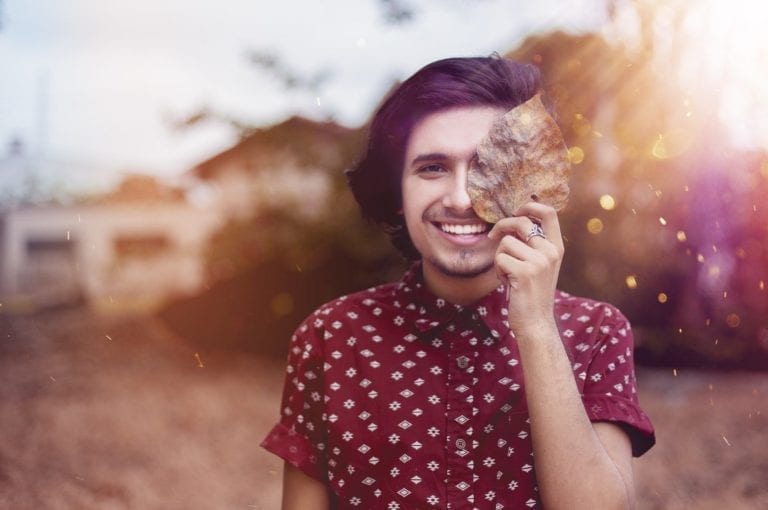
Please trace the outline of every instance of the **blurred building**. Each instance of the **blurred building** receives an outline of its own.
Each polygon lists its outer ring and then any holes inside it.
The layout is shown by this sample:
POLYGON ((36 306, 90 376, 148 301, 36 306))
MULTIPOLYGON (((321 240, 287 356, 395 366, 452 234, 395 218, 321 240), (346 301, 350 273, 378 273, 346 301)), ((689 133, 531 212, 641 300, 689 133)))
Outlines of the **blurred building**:
POLYGON ((0 293, 4 307, 22 311, 85 302, 98 309, 151 308, 171 296, 199 291, 204 283, 204 250, 209 236, 221 224, 221 216, 214 211, 192 207, 179 190, 167 187, 150 177, 134 176, 127 179, 111 194, 78 205, 22 205, 8 209, 2 215, 0 231, 0 293))
POLYGON ((198 164, 185 175, 183 188, 168 186, 151 177, 136 175, 126 178, 115 191, 94 199, 70 201, 69 205, 56 204, 36 196, 31 198, 23 192, 29 164, 19 144, 12 144, 8 157, 0 160, 0 191, 5 178, 10 199, 0 204, 0 301, 5 309, 35 310, 40 308, 84 302, 98 309, 152 308, 173 297, 201 292, 206 284, 206 254, 211 236, 227 222, 248 219, 267 208, 280 208, 307 220, 327 211, 336 186, 343 181, 341 171, 350 158, 350 151, 359 149, 357 135, 360 131, 342 127, 332 122, 316 122, 297 116, 276 125, 253 131, 233 147, 198 164))
POLYGON ((298 215, 310 218, 327 209, 329 200, 333 195, 334 177, 333 170, 341 169, 349 159, 349 152, 359 150, 359 129, 349 129, 332 122, 318 122, 300 117, 292 117, 281 123, 265 128, 255 130, 231 148, 199 164, 191 170, 191 175, 205 183, 213 201, 225 216, 232 219, 245 219, 257 213, 260 208, 275 207, 290 210, 298 215))

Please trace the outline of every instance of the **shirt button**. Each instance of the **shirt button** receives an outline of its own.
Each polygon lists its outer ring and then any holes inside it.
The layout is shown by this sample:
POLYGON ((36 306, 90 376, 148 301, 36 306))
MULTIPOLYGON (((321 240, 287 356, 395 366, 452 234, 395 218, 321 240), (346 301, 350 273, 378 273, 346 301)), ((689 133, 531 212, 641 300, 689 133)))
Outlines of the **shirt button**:
POLYGON ((457 360, 458 367, 463 369, 467 368, 470 359, 465 356, 460 356, 457 360))
POLYGON ((458 449, 463 450, 466 448, 466 443, 464 439, 463 439, 460 438, 456 440, 455 444, 458 449))

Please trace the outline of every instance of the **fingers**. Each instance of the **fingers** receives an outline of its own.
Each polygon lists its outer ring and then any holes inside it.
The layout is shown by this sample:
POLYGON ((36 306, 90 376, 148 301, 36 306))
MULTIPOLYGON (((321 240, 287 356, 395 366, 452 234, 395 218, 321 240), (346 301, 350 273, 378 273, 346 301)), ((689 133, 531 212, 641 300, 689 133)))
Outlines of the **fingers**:
POLYGON ((562 235, 558 218, 557 213, 551 206, 535 202, 529 202, 516 211, 515 216, 526 216, 539 223, 550 242, 561 248, 563 247, 562 235))
MULTIPOLYGON (((520 236, 516 229, 514 234, 503 235, 499 242, 496 253, 496 257, 497 261, 510 257, 518 261, 532 263, 534 267, 538 267, 542 268, 558 261, 561 257, 557 247, 544 238, 537 236, 532 237, 526 242, 526 235, 520 236)), ((533 225, 527 218, 524 219, 533 225)))
POLYGON ((564 252, 560 227, 556 211, 551 207, 540 203, 530 202, 521 207, 512 217, 502 219, 494 225, 488 235, 492 239, 500 239, 508 235, 512 235, 533 247, 545 246, 547 241, 556 247, 560 253, 564 252), (529 236, 533 231, 534 223, 540 225, 545 237, 539 235, 529 236))
POLYGON ((564 251, 557 214, 551 207, 536 203, 529 203, 519 209, 515 216, 503 219, 496 223, 488 234, 490 238, 499 240, 495 258, 496 271, 500 280, 518 284, 537 277, 534 275, 557 274, 564 251))
POLYGON ((496 276, 500 282, 509 284, 513 278, 513 275, 519 275, 525 267, 524 262, 512 256, 502 252, 497 252, 495 259, 495 264, 496 276))
POLYGON ((518 209, 512 217, 505 218, 496 223, 488 234, 489 238, 499 240, 494 260, 497 277, 503 283, 507 285, 508 317, 511 327, 533 320, 539 321, 552 316, 554 291, 556 287, 564 249, 556 212, 553 208, 539 203, 529 203, 518 209))
POLYGON ((547 289, 551 288, 552 282, 556 280, 559 268, 560 258, 554 246, 550 244, 540 249, 536 249, 511 236, 505 236, 499 246, 494 259, 497 278, 503 283, 507 283, 515 287, 533 285, 538 281, 544 283, 547 289))

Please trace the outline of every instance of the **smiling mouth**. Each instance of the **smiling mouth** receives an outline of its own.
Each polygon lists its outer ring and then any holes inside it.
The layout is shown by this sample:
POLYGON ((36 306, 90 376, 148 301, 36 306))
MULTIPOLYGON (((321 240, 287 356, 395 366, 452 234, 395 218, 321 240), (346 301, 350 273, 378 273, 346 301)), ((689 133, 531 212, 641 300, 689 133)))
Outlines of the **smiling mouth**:
POLYGON ((434 224, 441 230, 446 233, 454 235, 465 235, 467 236, 483 234, 489 230, 489 224, 485 223, 466 224, 436 223, 434 224))

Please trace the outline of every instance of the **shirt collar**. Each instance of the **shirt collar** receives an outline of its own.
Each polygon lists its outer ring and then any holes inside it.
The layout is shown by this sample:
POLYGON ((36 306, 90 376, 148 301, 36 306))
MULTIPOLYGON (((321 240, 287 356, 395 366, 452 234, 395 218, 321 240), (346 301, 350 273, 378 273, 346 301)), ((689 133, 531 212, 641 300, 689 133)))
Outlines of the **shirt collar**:
POLYGON ((470 305, 460 305, 449 302, 434 295, 427 287, 423 278, 422 266, 421 262, 415 262, 406 272, 401 280, 394 289, 394 298, 403 309, 407 320, 412 323, 416 331, 423 333, 443 327, 463 314, 475 322, 479 321, 484 324, 493 338, 498 339, 511 333, 506 319, 507 309, 507 301, 506 296, 507 286, 503 284, 470 305))

